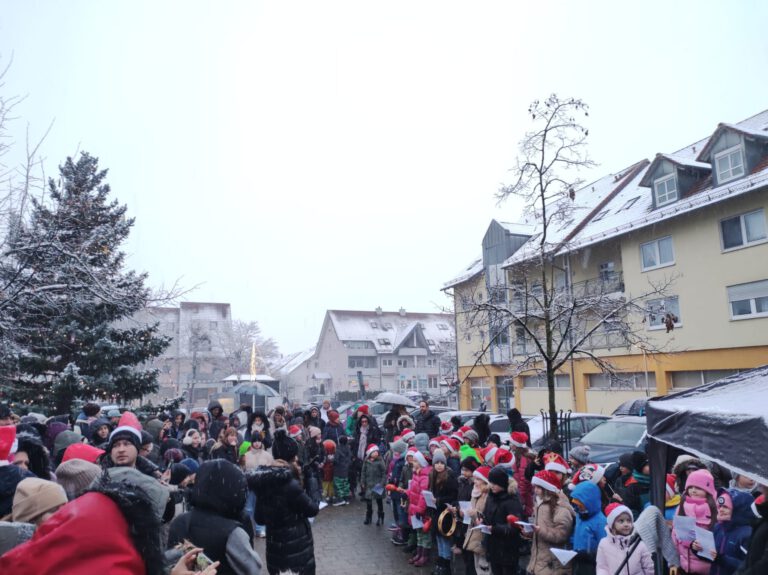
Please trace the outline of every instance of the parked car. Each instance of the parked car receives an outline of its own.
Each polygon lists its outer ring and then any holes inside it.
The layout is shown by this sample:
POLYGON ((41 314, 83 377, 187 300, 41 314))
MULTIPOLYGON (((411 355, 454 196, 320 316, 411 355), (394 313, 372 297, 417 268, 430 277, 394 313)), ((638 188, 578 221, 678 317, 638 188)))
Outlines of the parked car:
MULTIPOLYGON (((565 445, 569 437, 572 443, 577 441, 593 429, 605 422, 611 419, 611 416, 602 414, 582 413, 575 412, 563 418, 563 422, 567 422, 570 427, 570 432, 560 424, 558 431, 559 439, 561 444, 565 445)), ((527 420, 531 433, 531 442, 533 450, 539 450, 546 444, 549 439, 549 418, 544 418, 540 414, 527 420)))
POLYGON ((454 416, 459 416, 461 419, 462 425, 465 425, 473 421, 476 416, 480 414, 480 411, 456 410, 454 411, 443 411, 438 413, 438 416, 442 422, 450 421, 454 416))
POLYGON ((572 446, 585 445, 590 446, 590 457, 593 462, 603 465, 607 465, 616 462, 622 453, 637 450, 644 450, 647 438, 646 427, 646 418, 639 416, 616 416, 604 422, 593 429, 572 446))

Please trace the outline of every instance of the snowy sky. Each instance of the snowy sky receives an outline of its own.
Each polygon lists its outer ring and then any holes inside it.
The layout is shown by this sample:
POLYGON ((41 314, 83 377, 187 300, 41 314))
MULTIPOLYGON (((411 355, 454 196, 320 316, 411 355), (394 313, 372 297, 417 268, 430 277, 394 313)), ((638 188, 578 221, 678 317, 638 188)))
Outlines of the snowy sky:
POLYGON ((0 0, 0 64, 13 59, 2 93, 27 95, 12 133, 22 149, 27 128, 34 139, 55 122, 42 150, 49 176, 64 157, 83 149, 100 158, 116 196, 137 220, 128 246, 131 267, 149 272, 152 284, 202 284, 187 300, 231 302, 234 318, 259 321, 265 335, 274 337, 285 354, 315 344, 326 308, 433 311, 445 302, 439 288, 480 253, 480 241, 491 219, 516 220, 520 211, 512 202, 497 207, 493 195, 514 162, 517 143, 528 127, 527 104, 552 92, 582 98, 590 104, 591 155, 599 164, 593 180, 662 151, 672 151, 711 133, 720 121, 735 122, 768 108, 768 3, 759 0, 732 2, 471 2, 431 1, 345 2, 60 1, 0 0))

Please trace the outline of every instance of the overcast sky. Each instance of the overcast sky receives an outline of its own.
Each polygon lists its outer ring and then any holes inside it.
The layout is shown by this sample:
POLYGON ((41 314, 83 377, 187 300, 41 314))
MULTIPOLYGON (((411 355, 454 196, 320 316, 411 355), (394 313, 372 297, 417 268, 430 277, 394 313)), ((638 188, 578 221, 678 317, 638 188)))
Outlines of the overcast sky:
POLYGON ((662 151, 671 152, 711 133, 720 121, 735 122, 768 108, 768 3, 759 0, 732 2, 398 2, 330 2, 62 1, 0 0, 0 57, 3 64, 14 58, 1 93, 28 95, 18 109, 13 134, 22 147, 27 124, 33 138, 55 122, 42 150, 49 176, 66 156, 85 150, 100 158, 115 195, 137 220, 127 247, 130 267, 149 272, 151 284, 202 284, 187 300, 230 302, 235 319, 256 320, 286 354, 315 344, 326 309, 399 309, 427 312, 446 302, 439 288, 480 253, 480 241, 491 219, 517 220, 520 208, 510 202, 497 207, 493 196, 512 165, 528 122, 527 103, 552 93, 583 98, 590 106, 590 152, 599 165, 592 180, 662 151))

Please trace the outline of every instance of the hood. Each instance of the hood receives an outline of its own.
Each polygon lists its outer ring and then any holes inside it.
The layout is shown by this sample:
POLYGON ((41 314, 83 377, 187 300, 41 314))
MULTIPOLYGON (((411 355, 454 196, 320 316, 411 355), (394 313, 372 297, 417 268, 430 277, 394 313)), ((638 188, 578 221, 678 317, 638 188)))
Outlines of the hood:
POLYGON ((110 427, 109 421, 102 418, 100 418, 95 420, 89 425, 88 430, 89 439, 93 437, 98 428, 104 426, 110 427))
POLYGON ((222 415, 223 413, 223 407, 220 402, 216 400, 212 400, 209 404, 207 408, 208 411, 212 413, 213 408, 218 408, 222 410, 222 415))
POLYGON ((97 478, 91 486, 91 489, 102 492, 102 487, 108 484, 120 484, 120 490, 128 492, 132 491, 131 486, 138 487, 148 496, 152 511, 159 522, 162 518, 170 495, 170 491, 154 478, 144 474, 134 468, 128 467, 114 467, 106 470, 103 475, 97 478))
POLYGON ((58 434, 54 442, 54 456, 65 449, 70 445, 76 443, 80 443, 83 437, 72 431, 65 430, 58 434))
POLYGON ((730 523, 735 526, 750 526, 754 519, 754 514, 751 507, 754 502, 754 498, 749 494, 733 489, 727 489, 728 493, 732 499, 733 505, 732 518, 730 523))
POLYGON ((577 499, 584 504, 587 511, 587 516, 590 517, 601 511, 601 496, 600 489, 595 485, 590 482, 581 482, 574 488, 571 495, 571 499, 577 499))
POLYGON ((202 463, 197 472, 194 486, 191 496, 192 503, 196 507, 210 511, 228 518, 238 519, 245 505, 247 486, 245 475, 237 466, 224 459, 216 459, 202 463))
POLYGON ((163 422, 158 419, 152 419, 146 423, 144 427, 147 432, 152 436, 154 443, 159 443, 159 438, 160 432, 163 426, 163 422))
POLYGON ((186 419, 186 415, 183 411, 177 410, 175 410, 171 412, 171 419, 175 424, 175 420, 178 415, 182 415, 182 424, 186 419))
POLYGON ((294 477, 290 468, 282 466, 267 466, 265 467, 259 467, 252 471, 248 471, 247 480, 248 488, 258 492, 262 489, 289 482, 294 477))

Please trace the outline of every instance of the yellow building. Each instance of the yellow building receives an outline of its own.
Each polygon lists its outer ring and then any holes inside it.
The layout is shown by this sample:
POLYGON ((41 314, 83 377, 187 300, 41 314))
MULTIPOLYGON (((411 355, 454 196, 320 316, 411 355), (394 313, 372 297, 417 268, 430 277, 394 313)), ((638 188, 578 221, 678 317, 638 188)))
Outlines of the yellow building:
MULTIPOLYGON (((551 269, 552 294, 568 293, 636 301, 633 314, 625 319, 644 343, 630 345, 610 321, 602 321, 582 346, 599 360, 607 360, 619 371, 608 377, 587 354, 576 354, 558 370, 556 398, 558 409, 610 414, 624 400, 659 394, 708 382, 741 370, 768 364, 768 111, 764 112, 737 124, 720 124, 710 137, 670 154, 659 154, 650 162, 643 160, 618 173, 609 175, 577 191, 573 222, 554 231, 551 269)), ((532 261, 536 252, 537 228, 492 222, 483 241, 483 257, 442 288, 453 292, 455 304, 461 407, 478 408, 483 401, 491 411, 504 411, 513 404, 525 414, 547 408, 547 383, 528 368, 538 355, 526 331, 507 310, 520 310, 519 293, 537 294, 537 271, 532 261)))

